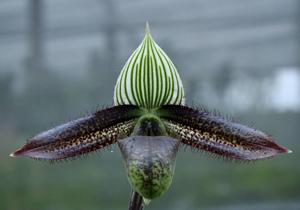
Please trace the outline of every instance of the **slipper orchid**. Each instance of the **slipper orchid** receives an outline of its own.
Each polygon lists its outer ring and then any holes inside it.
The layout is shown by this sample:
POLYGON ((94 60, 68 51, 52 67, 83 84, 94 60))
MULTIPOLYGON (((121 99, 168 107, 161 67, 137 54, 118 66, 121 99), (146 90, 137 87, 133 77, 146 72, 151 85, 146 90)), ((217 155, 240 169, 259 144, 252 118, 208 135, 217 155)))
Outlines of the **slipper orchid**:
POLYGON ((276 143, 272 137, 259 130, 234 122, 219 115, 200 108, 193 108, 185 105, 183 85, 175 66, 163 50, 159 47, 151 36, 148 23, 146 29, 146 34, 142 42, 130 57, 124 66, 116 83, 114 94, 114 106, 98 111, 91 115, 61 125, 39 134, 28 140, 26 144, 10 155, 13 156, 25 156, 37 159, 58 160, 70 158, 98 150, 113 144, 117 144, 122 154, 130 183, 133 190, 132 198, 130 204, 130 209, 143 209, 143 203, 149 203, 149 201, 162 195, 170 186, 174 172, 176 155, 179 147, 183 145, 203 151, 216 154, 226 158, 242 160, 256 160, 271 157, 281 153, 290 153, 288 149, 276 143))

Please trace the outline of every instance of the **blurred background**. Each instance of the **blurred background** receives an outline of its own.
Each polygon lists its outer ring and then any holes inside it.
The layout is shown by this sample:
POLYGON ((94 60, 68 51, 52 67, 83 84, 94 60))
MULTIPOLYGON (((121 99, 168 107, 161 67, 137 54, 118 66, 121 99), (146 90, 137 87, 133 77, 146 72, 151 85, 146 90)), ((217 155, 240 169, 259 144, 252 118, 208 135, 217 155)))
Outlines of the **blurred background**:
POLYGON ((127 208, 130 189, 118 148, 114 147, 78 160, 54 164, 23 158, 12 159, 8 155, 24 143, 27 138, 38 132, 96 110, 104 105, 111 105, 115 81, 124 63, 143 38, 145 22, 149 20, 153 37, 175 63, 184 83, 187 103, 191 105, 202 105, 212 110, 219 110, 227 116, 231 116, 240 122, 254 126, 273 135, 279 143, 291 149, 294 153, 259 162, 245 164, 225 161, 182 149, 177 157, 177 166, 173 183, 169 191, 162 197, 153 201, 147 209, 183 210, 187 209, 226 210, 239 209, 285 210, 300 209, 300 138, 300 3, 296 0, 253 0, 249 1, 231 0, 154 0, 150 1, 130 0, 0 0, 0 7, 0 210, 97 210, 102 209, 115 210, 127 208))

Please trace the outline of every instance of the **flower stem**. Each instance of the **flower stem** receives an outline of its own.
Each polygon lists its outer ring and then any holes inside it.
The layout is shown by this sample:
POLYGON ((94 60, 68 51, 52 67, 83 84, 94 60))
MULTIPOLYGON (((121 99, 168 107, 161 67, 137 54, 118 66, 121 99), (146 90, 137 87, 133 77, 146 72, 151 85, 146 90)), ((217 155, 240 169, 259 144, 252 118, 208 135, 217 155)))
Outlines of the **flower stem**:
POLYGON ((144 206, 143 201, 143 199, 138 193, 133 190, 132 191, 131 196, 129 204, 129 210, 142 210, 144 206))

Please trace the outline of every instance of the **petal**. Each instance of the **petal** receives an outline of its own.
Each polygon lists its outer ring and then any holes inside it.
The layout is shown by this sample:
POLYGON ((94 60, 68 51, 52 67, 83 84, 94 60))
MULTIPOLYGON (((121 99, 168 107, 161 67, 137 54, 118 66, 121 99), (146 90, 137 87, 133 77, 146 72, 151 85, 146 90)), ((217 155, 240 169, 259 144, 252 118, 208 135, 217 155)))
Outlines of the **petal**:
POLYGON ((291 152, 290 150, 277 144, 272 137, 263 132, 238 123, 232 121, 213 113, 208 112, 202 109, 194 109, 189 107, 173 105, 169 105, 163 107, 157 111, 158 115, 163 118, 169 135, 180 139, 182 143, 198 149, 213 153, 229 158, 248 160, 253 160, 271 157, 279 153, 287 153, 291 152))
POLYGON ((134 126, 135 119, 139 114, 139 109, 134 106, 117 106, 99 111, 89 116, 81 118, 53 128, 39 134, 28 140, 26 144, 12 154, 11 156, 26 156, 39 159, 55 160, 68 158, 94 151, 115 143, 120 136, 125 137, 129 136, 134 126))

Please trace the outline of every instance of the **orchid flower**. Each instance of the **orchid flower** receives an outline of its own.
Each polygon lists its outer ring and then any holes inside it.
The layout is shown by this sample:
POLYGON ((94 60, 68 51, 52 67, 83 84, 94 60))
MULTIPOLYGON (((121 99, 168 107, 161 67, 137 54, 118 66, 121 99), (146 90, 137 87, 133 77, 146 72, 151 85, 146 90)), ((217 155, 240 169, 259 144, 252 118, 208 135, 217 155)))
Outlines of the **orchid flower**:
POLYGON ((173 63, 163 50, 159 47, 151 36, 148 24, 146 24, 146 33, 142 42, 129 58, 125 64, 116 82, 114 93, 114 106, 96 112, 92 114, 45 131, 29 139, 26 144, 14 152, 10 156, 27 156, 35 159, 60 160, 74 157, 99 150, 113 144, 117 144, 120 149, 128 175, 128 179, 133 191, 129 209, 141 209, 153 199, 162 195, 170 186, 174 172, 176 156, 179 148, 184 145, 202 152, 212 153, 229 159, 246 160, 257 160, 271 157, 281 153, 290 153, 288 149, 276 143, 272 137, 259 130, 240 124, 214 113, 201 108, 196 108, 185 105, 184 90, 181 79, 173 63))

